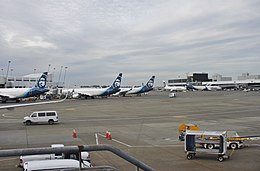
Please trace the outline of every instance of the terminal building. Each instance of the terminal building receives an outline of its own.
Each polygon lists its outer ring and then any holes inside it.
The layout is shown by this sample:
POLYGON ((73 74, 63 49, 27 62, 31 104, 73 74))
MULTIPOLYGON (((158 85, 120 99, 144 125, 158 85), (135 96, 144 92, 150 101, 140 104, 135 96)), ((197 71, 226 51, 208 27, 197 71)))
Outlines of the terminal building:
POLYGON ((242 73, 242 75, 240 76, 238 76, 238 80, 243 80, 256 79, 260 79, 260 75, 251 75, 248 73, 242 73))
POLYGON ((187 74, 186 78, 180 78, 168 80, 169 87, 170 86, 176 85, 174 86, 181 85, 186 85, 187 82, 193 82, 191 83, 201 84, 201 83, 206 81, 212 81, 210 80, 209 80, 208 75, 208 73, 193 73, 189 75, 187 74))
MULTIPOLYGON (((6 88, 4 87, 11 88, 18 88, 33 87, 37 84, 37 80, 39 79, 42 74, 43 73, 33 73, 35 74, 31 74, 23 76, 9 76, 7 80, 6 77, 2 76, 0 76, 0 88, 6 88)), ((47 86, 59 85, 53 82, 53 74, 48 74, 47 81, 47 86)))
POLYGON ((212 75, 212 81, 232 81, 232 77, 223 77, 223 76, 219 74, 216 74, 212 75))

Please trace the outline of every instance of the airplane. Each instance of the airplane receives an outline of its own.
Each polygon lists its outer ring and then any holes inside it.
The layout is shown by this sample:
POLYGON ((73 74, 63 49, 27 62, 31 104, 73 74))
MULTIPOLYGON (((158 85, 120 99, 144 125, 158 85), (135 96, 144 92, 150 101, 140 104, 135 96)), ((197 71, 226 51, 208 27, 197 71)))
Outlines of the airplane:
POLYGON ((153 88, 155 76, 152 76, 146 84, 140 87, 136 88, 131 88, 133 89, 129 91, 125 94, 138 94, 140 95, 141 93, 145 93, 150 91, 154 89, 153 88))
POLYGON ((120 88, 120 91, 116 93, 113 94, 113 96, 125 96, 127 92, 130 92, 128 91, 132 90, 132 86, 131 88, 120 88))
POLYGON ((222 90, 222 87, 215 85, 216 86, 207 84, 206 86, 207 90, 211 91, 212 90, 218 90, 216 91, 221 90, 222 90))
POLYGON ((16 100, 16 102, 20 102, 20 99, 25 98, 36 96, 43 94, 49 91, 49 90, 50 89, 46 88, 47 74, 49 73, 45 72, 44 72, 39 79, 35 87, 29 88, 1 88, 0 91, 0 96, 2 100, 2 103, 6 103, 8 99, 9 100, 16 100))
POLYGON ((80 97, 86 97, 84 98, 91 97, 92 99, 96 96, 106 96, 111 95, 120 91, 121 81, 122 77, 122 73, 120 73, 115 80, 111 86, 106 88, 82 88, 74 89, 73 92, 73 98, 80 97))
POLYGON ((187 83, 187 89, 190 90, 197 91, 198 90, 203 91, 208 90, 206 86, 202 85, 203 86, 198 85, 194 85, 190 83, 187 83))
POLYGON ((163 79, 164 90, 170 90, 171 92, 176 91, 186 91, 187 89, 187 87, 185 86, 168 86, 164 80, 163 79))

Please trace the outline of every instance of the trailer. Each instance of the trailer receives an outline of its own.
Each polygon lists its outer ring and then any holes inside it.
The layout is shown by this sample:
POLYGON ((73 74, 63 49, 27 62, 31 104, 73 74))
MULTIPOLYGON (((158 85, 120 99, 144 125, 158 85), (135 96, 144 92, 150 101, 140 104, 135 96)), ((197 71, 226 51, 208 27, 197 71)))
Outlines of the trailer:
POLYGON ((227 132, 225 131, 202 131, 186 130, 185 135, 185 144, 184 142, 185 149, 184 149, 187 156, 187 159, 190 160, 194 158, 197 153, 203 153, 208 154, 217 155, 217 157, 218 161, 222 162, 225 158, 226 159, 230 157, 227 155, 226 156, 227 150, 227 141, 226 143, 227 136, 227 132), (206 136, 218 137, 218 139, 216 140, 208 140, 211 141, 215 141, 213 142, 219 144, 219 148, 217 149, 206 149, 202 147, 196 146, 197 142, 195 141, 200 138, 206 136))
MULTIPOLYGON (((235 131, 227 131, 227 147, 231 149, 236 149, 244 147, 244 141, 248 141, 259 140, 260 138, 260 136, 239 136, 237 132, 235 131)), ((220 139, 218 137, 214 137, 210 136, 211 137, 203 137, 197 140, 196 142, 201 144, 204 148, 208 148, 210 149, 218 147, 218 144, 216 140, 220 139)))

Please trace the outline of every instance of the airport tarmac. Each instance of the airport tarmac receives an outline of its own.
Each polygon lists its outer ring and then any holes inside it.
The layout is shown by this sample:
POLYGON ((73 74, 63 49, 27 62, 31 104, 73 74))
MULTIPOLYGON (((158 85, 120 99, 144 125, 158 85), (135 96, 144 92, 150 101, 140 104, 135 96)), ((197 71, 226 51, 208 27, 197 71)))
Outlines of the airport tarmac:
MULTIPOLYGON (((57 143, 62 143, 66 145, 92 145, 96 143, 95 138, 95 133, 99 133, 99 144, 110 144, 120 149, 157 170, 163 171, 184 170, 206 171, 231 170, 245 170, 249 171, 260 170, 260 140, 244 142, 249 146, 244 148, 235 150, 231 157, 223 162, 219 162, 216 155, 212 155, 198 154, 195 159, 187 160, 184 151, 184 147, 183 142, 178 141, 178 126, 182 123, 190 123, 197 124, 201 130, 233 131, 237 131, 240 136, 260 135, 260 92, 225 91, 185 92, 178 92, 176 98, 168 98, 169 92, 154 91, 144 96, 102 98, 83 100, 75 100, 69 99, 61 103, 18 108, 12 111, 4 110, 0 110, 0 149, 8 149, 32 147, 48 147, 52 144, 57 143), (59 115, 60 124, 50 125, 34 125, 26 126, 22 123, 24 116, 29 115, 34 111, 39 111, 41 110, 56 110, 59 115), (108 140, 103 137, 107 129, 111 132, 113 140, 108 140), (74 128, 78 134, 76 140, 71 136, 74 128)), ((112 166, 124 171, 133 170, 137 170, 134 166, 109 152, 90 152, 92 165, 107 165, 112 166)), ((0 170, 18 171, 23 169, 14 167, 19 161, 18 157, 12 157, 8 158, 0 158, 0 170)), ((231 153, 230 149, 227 154, 231 153)))

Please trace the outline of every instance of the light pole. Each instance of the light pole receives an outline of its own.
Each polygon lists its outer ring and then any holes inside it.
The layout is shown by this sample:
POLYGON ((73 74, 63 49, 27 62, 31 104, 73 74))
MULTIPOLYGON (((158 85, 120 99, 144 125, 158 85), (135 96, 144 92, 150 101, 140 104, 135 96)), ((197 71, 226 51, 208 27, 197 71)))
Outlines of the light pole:
POLYGON ((63 84, 65 87, 65 83, 66 73, 68 67, 65 67, 64 79, 63 84))
POLYGON ((57 87, 59 84, 61 75, 63 67, 62 65, 61 67, 59 75, 58 83, 57 87))
POLYGON ((50 69, 51 64, 49 64, 48 67, 48 74, 50 69))
POLYGON ((11 75, 12 77, 13 69, 9 70, 11 71, 10 77, 11 75))
POLYGON ((7 73, 6 74, 5 88, 7 88, 8 74, 11 61, 8 61, 7 73))
POLYGON ((53 68, 53 73, 52 80, 54 84, 54 80, 55 68, 53 68))

